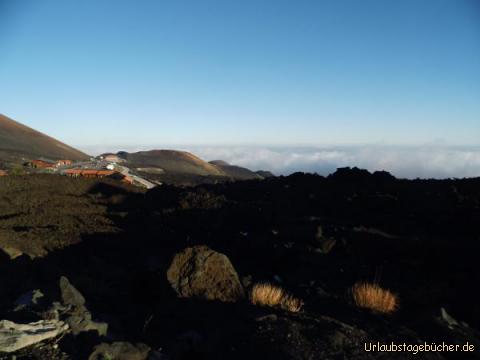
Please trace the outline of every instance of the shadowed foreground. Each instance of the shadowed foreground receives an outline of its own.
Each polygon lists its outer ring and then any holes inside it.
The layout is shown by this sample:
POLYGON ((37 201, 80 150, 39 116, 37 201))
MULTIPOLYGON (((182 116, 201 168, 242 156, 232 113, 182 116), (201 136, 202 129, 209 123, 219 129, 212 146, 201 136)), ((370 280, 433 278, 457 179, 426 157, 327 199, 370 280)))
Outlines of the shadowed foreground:
POLYGON ((473 344, 477 350, 472 353, 448 352, 417 353, 419 359, 476 359, 480 348, 480 314, 474 288, 480 279, 477 262, 480 245, 480 179, 429 181, 398 180, 385 173, 370 174, 359 169, 344 169, 327 178, 305 174, 296 174, 286 177, 183 188, 165 185, 145 192, 115 182, 64 178, 52 175, 0 178, 0 246, 7 253, 0 258, 1 318, 23 324, 56 317, 69 324, 69 330, 62 335, 15 352, 18 359, 86 359, 119 358, 160 359, 405 359, 409 353, 365 352, 365 342, 420 344, 424 343, 473 344), (398 303, 386 314, 356 306, 351 286, 360 282, 376 283, 395 294, 398 303), (252 286, 267 283, 285 290, 286 296, 299 301, 289 308, 273 298, 249 301, 252 286), (23 301, 19 309, 17 298, 36 289, 44 294, 35 301, 23 301), (90 327, 101 328, 108 323, 106 335, 90 327))

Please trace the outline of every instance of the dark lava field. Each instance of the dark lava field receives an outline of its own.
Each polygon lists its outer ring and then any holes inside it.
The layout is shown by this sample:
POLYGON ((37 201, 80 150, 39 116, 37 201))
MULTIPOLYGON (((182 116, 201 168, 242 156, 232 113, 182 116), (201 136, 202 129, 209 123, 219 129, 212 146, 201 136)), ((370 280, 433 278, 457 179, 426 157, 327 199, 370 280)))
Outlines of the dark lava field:
POLYGON ((72 179, 55 175, 8 176, 0 178, 0 308, 0 319, 22 324, 44 320, 65 322, 69 329, 56 336, 11 353, 0 354, 0 359, 140 359, 184 360, 244 359, 480 359, 480 302, 478 297, 480 240, 480 178, 451 180, 399 180, 387 173, 344 168, 327 177, 298 173, 289 176, 191 187, 160 186, 147 192, 112 180, 72 179), (398 308, 389 314, 358 307, 352 296, 352 286, 359 282, 371 282, 389 290, 398 298, 398 308), (259 283, 269 283, 280 287, 304 303, 300 311, 289 311, 279 306, 255 306, 250 299, 253 286, 259 283), (476 349, 472 352, 450 351, 417 353, 365 351, 365 343, 398 344, 470 344, 476 349))

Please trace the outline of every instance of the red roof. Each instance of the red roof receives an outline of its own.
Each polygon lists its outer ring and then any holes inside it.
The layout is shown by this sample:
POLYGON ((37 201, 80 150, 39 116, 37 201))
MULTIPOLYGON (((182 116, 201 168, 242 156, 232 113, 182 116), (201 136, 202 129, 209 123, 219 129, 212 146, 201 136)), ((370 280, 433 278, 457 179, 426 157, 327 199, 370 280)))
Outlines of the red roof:
POLYGON ((66 171, 65 169, 65 174, 79 174, 79 176, 82 172, 82 170, 80 169, 67 169, 66 171))
POLYGON ((41 168, 46 168, 53 167, 54 165, 54 163, 46 162, 48 161, 38 160, 34 160, 30 163, 35 166, 41 168))
POLYGON ((116 171, 108 170, 85 169, 67 169, 69 170, 65 170, 65 174, 68 175, 89 176, 103 177, 112 175, 116 173, 116 171))
POLYGON ((81 172, 82 175, 97 175, 98 171, 99 170, 91 169, 93 170, 89 169, 86 169, 81 172))
POLYGON ((98 172, 97 170, 97 175, 100 176, 108 176, 112 175, 117 172, 116 171, 110 170, 99 170, 98 172))

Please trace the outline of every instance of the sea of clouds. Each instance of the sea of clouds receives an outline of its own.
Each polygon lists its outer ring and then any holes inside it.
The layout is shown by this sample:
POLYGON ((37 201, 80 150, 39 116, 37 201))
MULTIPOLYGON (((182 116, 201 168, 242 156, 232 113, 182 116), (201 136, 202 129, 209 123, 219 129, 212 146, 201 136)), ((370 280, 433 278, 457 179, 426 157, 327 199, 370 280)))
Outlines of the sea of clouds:
POLYGON ((247 167, 254 170, 264 169, 270 170, 276 174, 287 174, 298 171, 315 172, 324 175, 334 172, 338 167, 355 166, 373 171, 378 170, 387 170, 397 177, 408 178, 456 178, 480 176, 480 147, 474 148, 450 148, 429 146, 421 147, 367 146, 351 146, 349 147, 328 147, 324 148, 306 147, 269 148, 225 147, 197 147, 191 149, 200 157, 206 159, 221 159, 233 164, 247 167))
MULTIPOLYGON (((224 160, 231 164, 246 167, 253 170, 270 170, 276 175, 287 175, 296 171, 313 172, 323 175, 327 175, 335 171, 338 167, 355 166, 372 171, 379 170, 385 170, 400 178, 452 178, 475 177, 480 176, 480 146, 462 147, 427 145, 429 146, 388 146, 380 145, 309 147, 277 146, 268 147, 249 146, 183 146, 134 146, 116 147, 107 151, 115 152, 119 150, 134 151, 166 148, 189 151, 207 161, 216 160, 224 160)), ((102 152, 98 150, 89 154, 97 154, 102 152)), ((83 147, 86 152, 90 149, 83 147)))

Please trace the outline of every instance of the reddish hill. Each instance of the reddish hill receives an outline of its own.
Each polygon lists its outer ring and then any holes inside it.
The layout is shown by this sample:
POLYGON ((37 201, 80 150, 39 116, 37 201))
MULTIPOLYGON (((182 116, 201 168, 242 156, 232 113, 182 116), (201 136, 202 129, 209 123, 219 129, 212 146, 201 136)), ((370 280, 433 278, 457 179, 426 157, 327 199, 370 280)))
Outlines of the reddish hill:
POLYGON ((172 150, 152 150, 150 151, 144 151, 133 153, 119 152, 118 155, 128 161, 132 167, 158 167, 169 173, 184 173, 203 176, 224 176, 224 173, 214 165, 207 162, 188 152, 172 150))
MULTIPOLYGON (((134 169, 141 175, 148 179, 162 182, 163 183, 181 185, 192 185, 206 183, 214 183, 235 180, 242 180, 263 179, 263 176, 245 168, 228 164, 227 162, 219 160, 208 162, 186 151, 168 150, 151 150, 132 153, 121 151, 113 155, 123 160, 130 168, 134 169)), ((109 154, 103 154, 104 157, 109 154)))
POLYGON ((5 116, 0 114, 0 157, 4 158, 11 161, 19 157, 30 159, 42 157, 52 159, 65 159, 78 160, 89 159, 88 155, 53 138, 17 122, 5 116))

